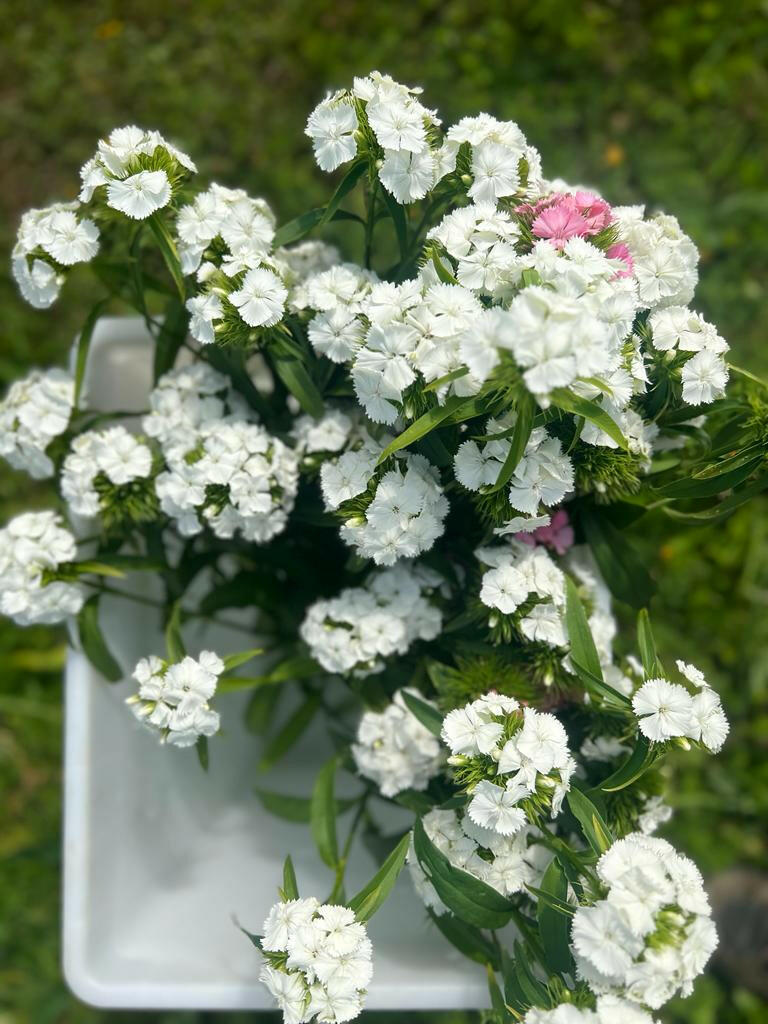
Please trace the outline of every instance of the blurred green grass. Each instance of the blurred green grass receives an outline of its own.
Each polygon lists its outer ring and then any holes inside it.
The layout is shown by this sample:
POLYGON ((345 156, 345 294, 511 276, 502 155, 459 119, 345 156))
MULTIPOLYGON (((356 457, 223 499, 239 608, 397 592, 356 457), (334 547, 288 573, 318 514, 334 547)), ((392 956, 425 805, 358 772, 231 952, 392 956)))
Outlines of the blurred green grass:
MULTIPOLYGON (((282 221, 322 201, 332 183, 315 169, 303 127, 307 113, 325 91, 375 67, 424 89, 447 123, 480 109, 517 121, 542 152, 546 174, 598 187, 613 203, 643 202, 676 214, 702 250, 701 282, 695 301, 733 345, 734 359, 761 373, 768 371, 768 191, 765 180, 768 133, 768 2, 625 0, 621 2, 412 0, 408 5, 375 5, 354 0, 284 0, 280 5, 216 0, 113 3, 4 0, 0 41, 0 248, 9 251, 22 210, 76 194, 78 168, 108 129, 130 121, 157 128, 184 146, 199 163, 202 180, 217 179, 269 197, 282 221)), ((686 758, 675 765, 674 791, 679 813, 667 833, 708 871, 766 859, 761 828, 768 805, 768 615, 768 539, 762 502, 723 525, 678 536, 655 534, 646 539, 663 585, 653 613, 664 651, 703 663, 723 692, 735 728, 719 759, 686 758)), ((67 1024, 148 1019, 177 1024, 224 1019, 217 1014, 107 1014, 83 1007, 67 992, 58 968, 61 683, 64 634, 55 630, 14 631, 2 622, 0 692, 0 1024, 67 1024)), ((62 362, 91 292, 75 274, 60 303, 42 314, 22 305, 4 265, 0 282, 0 382, 3 386, 31 365, 62 362)), ((766 1004, 712 974, 687 1002, 673 1005, 661 1016, 670 1024, 759 1024, 768 1018, 766 1004)), ((50 500, 45 487, 4 469, 0 475, 0 519, 50 500)), ((469 1021, 469 1014, 430 1015, 444 1024, 469 1021)), ((394 1017, 369 1013, 370 1024, 394 1017)))

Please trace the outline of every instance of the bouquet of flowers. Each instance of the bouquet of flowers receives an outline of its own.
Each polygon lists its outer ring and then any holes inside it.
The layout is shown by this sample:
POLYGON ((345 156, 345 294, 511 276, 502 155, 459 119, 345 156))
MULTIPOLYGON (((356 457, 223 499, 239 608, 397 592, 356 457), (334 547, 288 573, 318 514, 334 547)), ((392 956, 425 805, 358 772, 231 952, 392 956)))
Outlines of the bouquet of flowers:
POLYGON ((487 967, 493 1018, 537 1024, 644 1022, 676 992, 689 993, 718 941, 697 867, 652 832, 669 817, 658 764, 672 748, 720 750, 729 728, 718 696, 696 666, 659 659, 647 608, 655 586, 625 529, 649 513, 694 523, 715 521, 768 486, 764 465, 768 408, 756 381, 727 363, 728 344, 690 304, 697 281, 698 251, 672 215, 612 205, 593 191, 544 176, 539 155, 516 124, 479 113, 446 129, 414 90, 376 72, 323 99, 305 126, 321 170, 345 172, 328 203, 280 226, 267 201, 223 185, 196 186, 193 160, 157 133, 131 126, 114 130, 83 167, 80 198, 23 215, 12 268, 24 299, 42 309, 55 302, 69 275, 88 263, 104 293, 85 319, 69 370, 37 370, 13 385, 0 406, 0 453, 38 478, 57 476, 61 509, 22 514, 0 530, 0 610, 21 625, 74 619, 73 635, 106 679, 121 679, 130 668, 137 687, 127 706, 157 742, 196 749, 204 769, 220 728, 219 692, 249 689, 248 719, 275 759, 297 744, 312 718, 325 716, 337 753, 306 788, 312 836, 331 875, 326 902, 300 893, 290 857, 262 935, 249 936, 262 954, 261 976, 290 1023, 349 1021, 360 1012, 374 967, 365 924, 384 902, 404 864, 434 926, 467 957, 487 967), (104 311, 122 305, 137 311, 154 339, 154 384, 143 415, 89 408, 84 382, 93 328, 104 311), (148 650, 136 668, 117 664, 99 624, 99 603, 112 577, 145 572, 161 577, 166 650, 148 650), (260 650, 186 652, 185 624, 232 608, 244 609, 260 650), (381 851, 380 869, 360 893, 347 893, 344 873, 356 834, 381 851), (637 611, 637 656, 615 650, 614 598, 637 611), (412 828, 384 835, 372 809, 383 800, 412 812, 412 828), (276 695, 291 688, 297 711, 275 732, 276 695), (335 799, 340 771, 358 780, 354 799, 335 799), (260 675, 241 674, 256 653, 270 660, 260 675), (332 223, 346 253, 317 238, 332 223), (337 818, 355 808, 342 844, 337 818), (743 378, 726 398, 729 369, 743 378))

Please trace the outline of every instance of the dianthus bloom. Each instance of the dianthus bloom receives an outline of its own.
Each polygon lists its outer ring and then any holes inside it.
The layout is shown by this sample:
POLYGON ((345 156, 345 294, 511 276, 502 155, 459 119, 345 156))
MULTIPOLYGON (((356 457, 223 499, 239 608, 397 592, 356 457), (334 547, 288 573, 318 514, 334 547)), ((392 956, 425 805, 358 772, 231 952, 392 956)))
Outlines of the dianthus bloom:
POLYGON ((598 862, 596 872, 605 889, 605 896, 593 905, 580 907, 572 919, 572 938, 578 973, 595 993, 619 996, 635 1003, 657 1009, 677 992, 689 996, 695 976, 701 973, 717 944, 717 936, 700 873, 689 859, 679 854, 665 840, 634 833, 614 843, 598 862))
POLYGON ((366 711, 361 718, 352 752, 359 773, 375 782, 383 796, 392 797, 407 789, 422 791, 441 770, 445 756, 438 739, 406 708, 401 691, 396 691, 392 701, 382 712, 366 711))
POLYGON ((372 948, 365 926, 356 920, 353 911, 346 907, 322 904, 313 897, 276 903, 264 922, 261 949, 265 961, 260 976, 283 1013, 285 1024, 303 1024, 316 1020, 322 1024, 341 1024, 358 1016, 362 1010, 367 987, 372 977, 372 948))
POLYGON ((193 746, 201 736, 208 737, 218 732, 220 724, 219 714, 211 709, 209 702, 215 693, 219 677, 224 670, 224 662, 212 651, 202 651, 197 659, 185 657, 179 662, 170 664, 155 656, 141 659, 134 670, 133 677, 139 684, 138 693, 128 698, 126 702, 140 721, 158 735, 160 742, 182 747, 193 746))
POLYGON ((0 452, 14 468, 26 470, 33 478, 40 479, 52 476, 55 466, 47 453, 48 446, 67 429, 74 404, 74 380, 70 374, 60 368, 45 371, 33 370, 27 377, 12 384, 0 405, 0 452))
POLYGON ((549 811, 554 819, 559 812, 576 766, 570 754, 565 729, 554 715, 523 707, 513 698, 491 693, 448 713, 443 723, 442 738, 453 754, 449 760, 459 783, 465 785, 471 798, 467 811, 472 823, 504 836, 512 836, 528 823, 536 824, 541 814, 549 811))
POLYGON ((19 625, 48 624, 59 622, 79 612, 85 600, 84 590, 80 585, 65 578, 57 579, 57 574, 62 566, 76 558, 76 542, 74 536, 61 525, 61 517, 51 511, 27 513, 17 516, 0 532, 0 612, 10 617, 19 625))
POLYGON ((720 750, 728 734, 729 726, 719 697, 706 681, 703 674, 693 666, 677 661, 678 669, 684 678, 697 692, 692 694, 686 685, 671 682, 664 678, 647 679, 634 694, 632 702, 633 709, 638 717, 639 730, 651 741, 658 742, 676 738, 690 739, 714 753, 720 750))

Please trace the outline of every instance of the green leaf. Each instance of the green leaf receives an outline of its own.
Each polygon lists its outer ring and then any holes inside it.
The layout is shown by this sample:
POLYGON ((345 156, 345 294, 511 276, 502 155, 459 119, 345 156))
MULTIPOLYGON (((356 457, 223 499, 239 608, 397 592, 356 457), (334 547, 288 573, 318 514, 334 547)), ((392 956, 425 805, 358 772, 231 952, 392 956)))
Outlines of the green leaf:
POLYGON ((74 390, 73 412, 77 410, 82 390, 90 346, 95 327, 110 299, 105 298, 95 304, 89 313, 78 339, 75 357, 74 390))
POLYGON ((571 659, 576 664, 583 667, 593 677, 601 681, 603 677, 602 670, 597 650, 594 642, 586 615, 575 584, 571 578, 566 575, 566 627, 569 639, 571 659))
POLYGON ((502 1020, 507 1020, 509 1016, 505 1002, 492 967, 489 963, 486 967, 490 997, 493 1010, 495 1014, 500 1016, 502 1020))
POLYGON ((71 568, 75 569, 79 575, 95 574, 115 578, 124 578, 125 574, 121 569, 111 566, 105 562, 93 560, 89 560, 70 564, 71 568))
POLYGON ((438 390, 445 385, 470 374, 467 366, 463 366, 457 368, 442 376, 424 385, 423 390, 426 393, 438 390))
POLYGON ((181 614, 182 610, 180 601, 176 601, 172 606, 165 629, 165 634, 166 648, 169 662, 174 663, 181 661, 186 655, 186 651, 181 634, 181 614))
POLYGON ((585 508, 580 519, 589 544, 602 575, 613 595, 633 607, 638 608, 648 604, 656 589, 643 561, 627 540, 624 534, 606 517, 593 508, 585 508))
POLYGON ((599 785, 599 790, 603 792, 616 792, 627 787, 637 781, 654 763, 658 756, 653 746, 645 736, 638 734, 634 747, 631 753, 619 768, 599 785))
POLYGON ((501 928, 509 921, 515 908, 513 904, 488 885, 461 869, 453 866, 439 849, 434 845, 425 832, 421 819, 416 819, 413 832, 415 853, 422 868, 434 886, 440 898, 453 913, 464 921, 479 928, 501 928))
POLYGON ((175 242, 160 212, 156 212, 149 217, 147 222, 157 242, 167 268, 173 280, 182 303, 186 302, 186 286, 181 268, 180 260, 175 242))
POLYGON ((571 788, 567 795, 567 799, 569 807, 581 826, 583 833, 589 844, 596 854, 600 857, 610 846, 614 840, 610 830, 597 808, 587 795, 571 780, 571 788))
POLYGON ((149 571, 154 572, 161 571, 166 568, 166 564, 158 558, 117 554, 104 552, 97 553, 96 560, 79 562, 75 564, 79 571, 96 573, 123 578, 127 572, 136 571, 149 571))
POLYGON ((244 713, 244 721, 248 730, 258 736, 264 736, 269 729, 280 702, 283 691, 282 687, 263 687, 257 689, 250 697, 244 713))
POLYGON ((661 673, 656 647, 648 610, 644 608, 638 613, 637 628, 638 644, 645 677, 651 678, 661 673))
POLYGON ((564 411, 591 421, 609 436, 622 448, 626 450, 628 446, 627 441, 615 421, 598 405, 594 402, 576 395, 563 388, 556 388, 550 392, 550 398, 553 405, 564 411))
POLYGON ((505 1000, 508 1006, 520 1013, 526 1010, 530 1005, 518 979, 515 962, 506 949, 501 948, 502 972, 504 983, 505 1000))
POLYGON ((261 953, 262 950, 262 945, 263 937, 249 932, 235 921, 235 923, 239 929, 261 953))
MULTIPOLYGON (((275 816, 290 822, 308 824, 310 820, 312 798, 302 797, 255 788, 255 793, 266 810, 275 816)), ((358 804, 360 798, 335 799, 335 812, 337 816, 345 813, 352 807, 358 804)))
POLYGON ((526 390, 521 393, 516 405, 517 418, 515 424, 509 451, 495 483, 486 493, 494 493, 504 488, 511 478, 524 453, 533 428, 533 422, 536 411, 536 405, 532 395, 526 390))
POLYGON ((407 689, 401 691, 403 700, 406 706, 422 725, 437 737, 441 736, 443 717, 439 710, 407 689))
POLYGON ((246 688, 272 686, 286 682, 311 678, 324 670, 311 658, 304 656, 295 656, 286 659, 268 672, 260 675, 249 677, 232 677, 221 680, 219 687, 223 692, 240 690, 246 688))
POLYGON ((335 869, 339 860, 336 824, 336 808, 334 790, 337 761, 335 755, 323 767, 318 774, 314 785, 310 811, 310 826, 312 835, 322 860, 330 868, 335 869))
POLYGON ((740 490, 734 492, 727 498, 718 504, 701 512, 685 513, 666 506, 662 510, 675 520, 693 525, 699 525, 712 524, 727 517, 732 512, 752 498, 768 489, 768 472, 762 474, 740 490))
POLYGON ((325 211, 325 207, 320 207, 311 210, 295 218, 278 228, 273 239, 273 249, 287 245, 302 238, 321 222, 325 211))
POLYGON ((204 771, 208 773, 209 767, 209 751, 208 738, 202 734, 198 739, 195 745, 199 762, 204 771))
POLYGON ((454 275, 445 267, 437 253, 433 249, 432 256, 432 262, 435 268, 438 277, 441 282, 453 285, 458 285, 458 281, 454 275))
POLYGON ((410 840, 410 835, 406 833, 367 885, 362 888, 347 904, 354 912, 358 921, 364 923, 369 920, 378 909, 383 905, 392 889, 405 862, 410 840))
POLYGON ((407 258, 409 249, 408 242, 408 233, 407 222, 404 207, 390 194, 386 188, 382 188, 381 193, 388 212, 393 222, 401 259, 403 262, 407 258))
MULTIPOLYGON (((540 939, 546 955, 547 965, 552 972, 567 973, 571 972, 573 963, 569 945, 570 915, 548 904, 541 898, 537 905, 537 916, 540 939)), ((559 862, 555 857, 545 872, 541 884, 541 890, 561 902, 567 902, 568 881, 559 862)))
POLYGON ((280 895, 283 902, 294 900, 299 898, 299 891, 294 866, 290 854, 285 858, 283 870, 283 883, 280 895))
POLYGON ((342 201, 353 188, 369 167, 366 160, 360 160, 353 163, 340 183, 326 207, 318 223, 319 227, 332 219, 342 201))
POLYGON ((552 1004, 547 989, 532 972, 529 962, 529 957, 524 947, 518 942, 514 943, 516 977, 527 1001, 531 1006, 548 1007, 552 1004))
POLYGON ((84 604, 77 617, 78 632, 83 651, 90 662, 106 679, 112 682, 120 681, 123 677, 123 671, 109 649, 103 636, 99 623, 99 605, 100 595, 96 594, 89 598, 84 604))
POLYGON ((310 725, 320 705, 320 700, 317 695, 313 694, 308 697, 290 717, 279 732, 272 739, 269 743, 259 762, 258 770, 263 773, 270 768, 292 748, 310 725))
POLYGON ((763 461, 762 455, 732 469, 713 476, 693 478, 674 481, 658 488, 658 493, 665 497, 682 500, 709 497, 715 496, 738 485, 747 480, 763 461))
POLYGON ((230 672, 256 657, 265 653, 265 648, 255 648, 250 650, 229 654, 223 658, 225 672, 230 672))
POLYGON ((460 920, 451 913, 437 914, 428 909, 428 915, 438 929, 449 942, 467 958, 483 965, 490 965, 496 970, 500 970, 500 961, 497 949, 481 930, 460 920))
POLYGON ((412 444, 429 433, 450 416, 463 406, 472 400, 465 397, 455 396, 450 396, 443 405, 436 405, 421 416, 387 446, 379 457, 377 464, 381 464, 396 452, 412 444))
POLYGON ((287 344, 280 342, 269 344, 268 353, 274 369, 289 392, 297 399, 303 410, 316 419, 322 417, 325 408, 322 396, 301 359, 297 357, 287 344))
POLYGON ((160 376, 173 368, 179 351, 187 335, 189 320, 189 314, 185 307, 184 303, 174 297, 167 305, 164 314, 162 323, 155 341, 153 365, 153 378, 156 384, 160 376))

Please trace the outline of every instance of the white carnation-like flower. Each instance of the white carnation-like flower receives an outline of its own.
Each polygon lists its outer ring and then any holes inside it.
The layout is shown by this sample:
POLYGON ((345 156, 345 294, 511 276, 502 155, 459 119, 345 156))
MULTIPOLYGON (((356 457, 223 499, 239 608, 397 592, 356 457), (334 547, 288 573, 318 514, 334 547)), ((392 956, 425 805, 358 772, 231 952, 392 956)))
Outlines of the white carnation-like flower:
POLYGON ((26 470, 33 478, 42 479, 53 475, 54 465, 46 451, 51 442, 68 428, 74 402, 74 378, 62 369, 51 369, 46 371, 34 370, 23 379, 12 383, 5 397, 0 403, 0 453, 14 468, 26 470))
POLYGON ((0 532, 0 612, 21 625, 58 623, 79 612, 85 600, 85 592, 80 585, 65 579, 56 579, 57 572, 62 565, 73 561, 76 556, 76 541, 74 535, 61 525, 61 517, 52 511, 24 513, 14 518, 0 532))
POLYGON ((202 651, 197 659, 188 656, 172 665, 155 656, 140 660, 132 674, 139 686, 138 692, 126 700, 138 720, 158 736, 161 743, 182 747, 193 746, 201 737, 210 737, 219 731, 220 717, 209 705, 216 691, 219 677, 224 672, 224 662, 213 651, 202 651))

